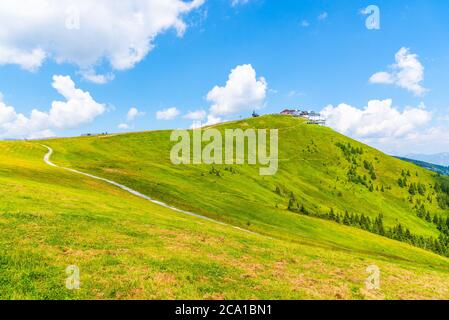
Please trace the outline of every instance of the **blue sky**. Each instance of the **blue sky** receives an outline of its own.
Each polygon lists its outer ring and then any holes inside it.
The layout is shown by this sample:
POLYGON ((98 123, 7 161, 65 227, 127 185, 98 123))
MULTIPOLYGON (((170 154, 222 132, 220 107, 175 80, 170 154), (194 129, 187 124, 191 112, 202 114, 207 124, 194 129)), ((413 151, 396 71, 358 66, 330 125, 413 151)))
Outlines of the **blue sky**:
MULTIPOLYGON (((4 106, 14 107, 15 113, 31 119, 30 113, 34 108, 48 114, 54 101, 66 101, 54 87, 54 75, 69 76, 75 86, 91 96, 92 100, 82 98, 80 104, 98 103, 105 106, 72 124, 68 119, 50 128, 38 128, 56 135, 76 135, 86 132, 116 132, 189 127, 193 122, 183 117, 190 111, 202 110, 210 116, 211 105, 231 103, 237 98, 232 92, 241 84, 238 80, 228 91, 225 87, 231 71, 240 66, 250 65, 251 69, 238 69, 235 77, 245 77, 252 69, 256 74, 247 103, 236 103, 231 110, 214 113, 214 118, 224 120, 250 116, 253 105, 260 107, 259 113, 274 113, 288 107, 322 111, 326 106, 333 128, 392 154, 449 152, 449 136, 446 132, 449 119, 449 106, 447 85, 449 78, 449 22, 447 18, 449 1, 388 1, 252 0, 236 2, 229 0, 211 0, 199 1, 189 9, 172 12, 168 23, 163 27, 154 27, 148 33, 127 29, 102 47, 102 42, 109 34, 99 34, 96 40, 96 26, 91 23, 81 7, 79 30, 70 30, 71 41, 66 40, 66 27, 63 23, 45 26, 36 17, 36 25, 29 23, 19 32, 3 21, 0 25, 9 34, 0 36, 0 90, 4 106), (400 68, 391 68, 401 47, 408 50, 404 55, 423 66, 422 77, 416 84, 427 91, 419 95, 407 86, 396 84, 401 81, 400 68), (135 41, 145 40, 155 46, 131 64, 109 57, 121 48, 121 39, 133 38, 136 31, 135 41), (368 16, 362 13, 365 7, 375 4, 380 10, 380 30, 368 30, 364 24, 368 16), (115 76, 104 84, 94 83, 88 76, 93 73, 115 76), (386 72, 393 77, 378 84, 369 80, 376 72, 386 72), (171 120, 157 119, 157 112, 170 109, 177 111, 166 117, 171 120), (84 38, 98 52, 110 52, 104 55, 89 52, 89 45, 80 50, 84 38), (45 60, 27 53, 40 47, 46 54, 45 60), (126 121, 129 108, 136 108, 140 113, 130 121, 126 121), (24 67, 24 59, 37 59, 36 66, 24 67), (208 95, 215 86, 222 88, 209 100, 208 95), (16 59, 9 52, 24 54, 23 59, 16 59), (372 100, 370 112, 364 109, 372 100), (183 21, 184 27, 179 26, 179 20, 183 21), (355 116, 357 123, 350 122, 355 116)), ((0 6, 0 16, 12 14, 6 0, 0 6)), ((129 12, 122 9, 113 11, 115 21, 129 12)), ((144 19, 158 19, 157 13, 144 15, 144 19)), ((62 18, 69 13, 62 7, 61 11, 62 18)), ((3 138, 10 138, 4 128, 3 138)))

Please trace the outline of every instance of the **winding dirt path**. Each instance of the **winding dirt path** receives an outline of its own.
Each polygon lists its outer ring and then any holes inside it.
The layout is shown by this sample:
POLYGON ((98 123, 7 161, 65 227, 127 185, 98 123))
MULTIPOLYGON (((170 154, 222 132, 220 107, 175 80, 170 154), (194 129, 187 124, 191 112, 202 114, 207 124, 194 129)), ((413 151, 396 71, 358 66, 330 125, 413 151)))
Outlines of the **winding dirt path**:
POLYGON ((158 205, 172 210, 176 212, 180 213, 194 217, 211 222, 221 225, 231 227, 238 230, 248 233, 261 236, 266 238, 266 236, 235 226, 216 220, 194 213, 176 208, 167 204, 151 198, 143 194, 124 185, 118 183, 114 181, 103 178, 90 174, 86 173, 73 169, 59 166, 53 163, 50 159, 53 153, 53 149, 46 145, 41 145, 48 150, 43 159, 46 164, 50 166, 72 172, 78 174, 86 176, 90 178, 102 181, 115 186, 129 193, 158 205))

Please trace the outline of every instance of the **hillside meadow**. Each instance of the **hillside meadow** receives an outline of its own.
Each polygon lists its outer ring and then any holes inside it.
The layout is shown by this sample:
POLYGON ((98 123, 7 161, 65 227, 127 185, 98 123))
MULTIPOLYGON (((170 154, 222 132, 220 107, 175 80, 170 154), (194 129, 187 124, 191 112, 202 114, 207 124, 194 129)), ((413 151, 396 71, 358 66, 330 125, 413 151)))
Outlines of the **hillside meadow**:
MULTIPOLYGON (((265 117, 221 125, 217 128, 235 127, 280 128, 280 162, 278 174, 272 177, 259 177, 257 166, 173 166, 169 159, 171 144, 168 131, 23 142, 0 142, 0 298, 6 299, 449 299, 449 259, 425 250, 353 227, 288 210, 290 193, 310 212, 347 211, 374 217, 382 212, 387 227, 400 222, 415 234, 437 237, 439 232, 435 225, 417 216, 414 207, 419 198, 433 214, 448 215, 434 200, 426 202, 435 178, 432 173, 388 156, 322 127, 309 126, 299 120, 285 117, 265 117), (53 163, 116 181, 178 208, 195 212, 228 224, 224 225, 182 214, 134 196, 112 185, 44 164, 43 158, 47 151, 42 142, 54 148, 53 163), (377 177, 371 183, 384 188, 384 192, 348 180, 348 170, 352 167, 337 142, 348 143, 364 149, 358 162, 368 161, 374 165, 377 177), (405 169, 412 173, 407 180, 427 185, 425 195, 414 195, 411 203, 408 191, 396 184, 405 169), (366 290, 365 283, 370 265, 376 265, 381 270, 381 286, 379 290, 366 290), (80 290, 68 290, 65 286, 69 264, 80 268, 81 284, 80 290), (234 225, 252 232, 236 229, 234 225)), ((367 173, 363 165, 357 169, 360 175, 367 173)))

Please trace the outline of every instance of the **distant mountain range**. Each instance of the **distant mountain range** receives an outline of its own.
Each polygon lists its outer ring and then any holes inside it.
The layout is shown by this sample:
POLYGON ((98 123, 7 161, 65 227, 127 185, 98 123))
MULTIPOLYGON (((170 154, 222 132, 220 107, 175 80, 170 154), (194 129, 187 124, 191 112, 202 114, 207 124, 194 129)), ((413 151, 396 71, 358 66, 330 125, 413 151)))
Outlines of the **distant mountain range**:
POLYGON ((447 167, 449 166, 449 153, 439 153, 437 154, 433 154, 429 155, 423 154, 410 154, 405 156, 405 158, 417 160, 422 161, 429 163, 447 167))
POLYGON ((449 175, 449 166, 443 166, 423 161, 401 157, 396 157, 399 159, 412 163, 429 170, 439 173, 443 175, 449 175))

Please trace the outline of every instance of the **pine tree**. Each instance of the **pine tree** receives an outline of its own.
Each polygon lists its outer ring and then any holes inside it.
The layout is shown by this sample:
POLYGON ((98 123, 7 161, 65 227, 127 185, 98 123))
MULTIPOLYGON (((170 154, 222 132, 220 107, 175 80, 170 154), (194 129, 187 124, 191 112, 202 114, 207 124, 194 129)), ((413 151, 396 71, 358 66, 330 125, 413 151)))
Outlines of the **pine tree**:
POLYGON ((335 220, 335 215, 334 210, 335 209, 331 208, 329 214, 329 219, 331 220, 335 220))
POLYGON ((348 213, 348 211, 345 211, 344 217, 343 220, 343 224, 348 225, 348 227, 351 223, 350 217, 348 213))
POLYGON ((415 183, 411 183, 409 187, 409 193, 412 195, 416 195, 416 191, 417 191, 416 185, 415 183))
POLYGON ((341 217, 339 213, 336 215, 335 221, 338 223, 341 223, 341 217))
POLYGON ((418 193, 423 196, 425 195, 426 189, 425 185, 421 183, 419 183, 418 186, 418 193))
POLYGON ((438 225, 439 220, 437 215, 435 213, 433 220, 432 219, 433 224, 438 225))
POLYGON ((279 187, 280 186, 276 186, 276 188, 275 193, 279 195, 281 195, 281 191, 279 187))
POLYGON ((385 236, 385 229, 383 223, 383 215, 381 214, 376 218, 375 222, 375 226, 374 231, 379 234, 383 236, 384 234, 385 236))
POLYGON ((291 211, 293 210, 294 205, 294 201, 291 197, 289 200, 288 206, 288 210, 291 211))

